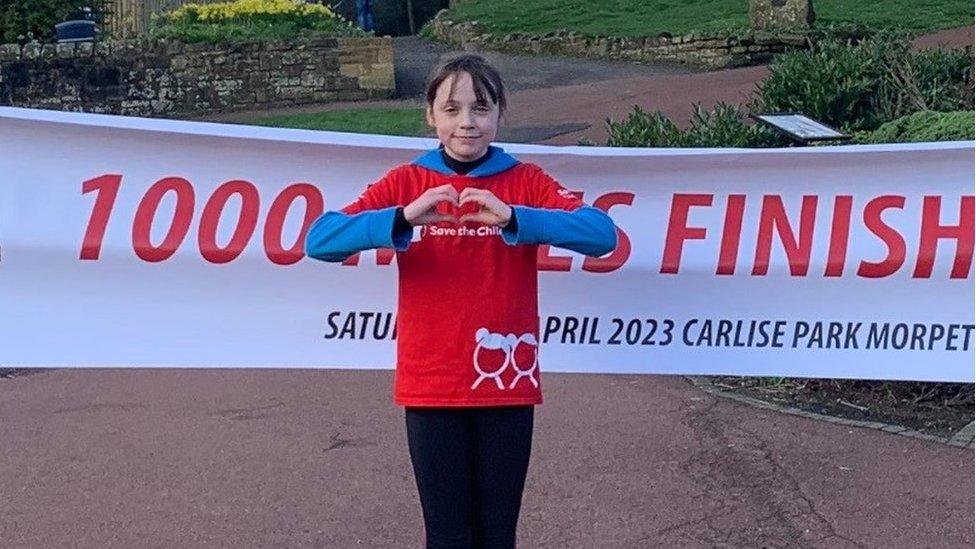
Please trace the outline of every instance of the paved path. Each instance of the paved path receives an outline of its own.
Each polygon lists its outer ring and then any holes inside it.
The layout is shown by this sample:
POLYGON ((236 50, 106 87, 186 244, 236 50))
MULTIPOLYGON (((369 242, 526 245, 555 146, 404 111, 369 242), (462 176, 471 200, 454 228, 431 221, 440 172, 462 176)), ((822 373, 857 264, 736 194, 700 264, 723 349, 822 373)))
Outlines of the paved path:
MULTIPOLYGON (((493 52, 479 52, 483 57, 497 68, 504 78, 507 88, 512 92, 531 89, 560 87, 568 83, 579 84, 604 81, 629 76, 647 76, 667 74, 681 74, 701 71, 686 65, 662 63, 646 64, 562 56, 509 55, 493 52)), ((430 43, 416 36, 396 37, 394 41, 395 60, 395 78, 397 85, 397 97, 403 99, 422 98, 426 88, 425 82, 429 72, 439 59, 460 52, 445 45, 430 43)))
MULTIPOLYGON (((0 492, 0 547, 421 547, 423 524, 405 443, 402 412, 390 403, 392 372, 311 370, 103 370, 54 370, 0 381, 0 492)), ((849 428, 761 410, 705 394, 680 378, 665 376, 545 374, 546 402, 540 406, 519 534, 522 548, 773 547, 973 547, 973 451, 866 429, 849 428)))
MULTIPOLYGON (((421 547, 423 525, 405 442, 402 411, 390 403, 392 372, 315 370, 74 370, 64 368, 0 381, 0 547, 421 547)), ((711 547, 824 548, 871 547, 972 547, 974 542, 974 476, 972 451, 866 429, 853 428, 760 410, 704 393, 678 377, 546 374, 546 402, 540 408, 519 533, 522 547, 557 548, 711 547)), ((548 137, 549 142, 576 142, 608 114, 625 113, 633 103, 679 115, 693 101, 733 100, 746 94, 764 73, 763 67, 703 74, 643 66, 616 77, 598 65, 588 65, 572 86, 536 87, 529 79, 513 78, 511 126, 545 137, 557 124, 590 123, 589 130, 548 137)))

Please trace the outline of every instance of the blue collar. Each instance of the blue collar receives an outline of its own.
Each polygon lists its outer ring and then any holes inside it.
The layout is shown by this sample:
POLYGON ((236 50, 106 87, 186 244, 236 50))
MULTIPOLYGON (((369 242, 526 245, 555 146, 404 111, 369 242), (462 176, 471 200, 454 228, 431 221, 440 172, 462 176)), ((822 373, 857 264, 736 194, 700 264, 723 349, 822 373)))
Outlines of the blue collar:
MULTIPOLYGON (((473 177, 480 177, 492 175, 508 170, 520 162, 498 146, 490 145, 491 157, 466 175, 473 177)), ((427 152, 415 159, 412 163, 446 175, 458 175, 445 164, 441 155, 440 147, 427 152)))

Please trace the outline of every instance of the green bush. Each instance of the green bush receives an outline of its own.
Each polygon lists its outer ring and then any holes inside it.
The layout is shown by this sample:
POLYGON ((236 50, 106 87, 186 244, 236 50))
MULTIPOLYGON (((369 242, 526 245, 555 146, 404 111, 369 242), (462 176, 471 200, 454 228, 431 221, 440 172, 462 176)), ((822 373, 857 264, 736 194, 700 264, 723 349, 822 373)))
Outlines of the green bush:
POLYGON ((682 142, 681 130, 665 115, 659 111, 649 114, 636 105, 625 121, 618 122, 609 117, 606 121, 609 138, 607 145, 621 147, 680 147, 682 142))
POLYGON ((866 132, 856 136, 855 141, 859 143, 892 143, 973 140, 976 127, 974 123, 976 112, 972 111, 942 112, 928 111, 923 111, 886 123, 873 132, 866 132))
POLYGON ((103 19, 105 0, 0 0, 0 43, 23 43, 33 40, 47 42, 55 40, 54 25, 64 21, 84 18, 84 8, 91 8, 93 19, 99 24, 103 19))
POLYGON ((775 141, 774 136, 763 127, 745 123, 744 116, 739 107, 723 103, 719 103, 712 111, 706 111, 696 104, 694 110, 689 127, 683 134, 683 142, 685 147, 753 147, 770 146, 770 141, 775 141))
POLYGON ((301 3, 296 0, 235 0, 226 2, 207 4, 186 4, 175 10, 155 19, 151 35, 156 38, 169 38, 189 42, 210 42, 256 40, 291 40, 308 33, 323 33, 335 36, 366 36, 366 33, 325 6, 301 3))
POLYGON ((696 104, 688 129, 681 130, 665 115, 659 111, 649 114, 636 105, 626 120, 618 122, 607 118, 607 126, 609 135, 608 146, 629 147, 760 147, 789 146, 787 140, 764 127, 747 123, 743 114, 737 106, 720 103, 709 111, 696 104))
POLYGON ((838 42, 826 42, 812 51, 798 51, 786 53, 776 57, 770 68, 771 74, 758 85, 755 111, 776 112, 798 111, 829 125, 851 129, 873 128, 878 124, 872 100, 882 75, 883 67, 879 60, 867 48, 860 45, 852 47, 838 42))
POLYGON ((872 130, 884 123, 923 110, 949 111, 971 109, 973 104, 973 64, 972 49, 913 51, 906 35, 882 33, 857 44, 834 41, 823 41, 809 51, 795 51, 778 56, 770 67, 771 73, 758 87, 752 110, 770 112, 799 111, 832 126, 851 132, 872 130))
MULTIPOLYGON (((903 101, 907 100, 910 107, 918 106, 931 110, 944 112, 973 109, 974 67, 972 47, 965 50, 931 50, 918 54, 901 56, 901 64, 892 64, 892 74, 885 80, 888 87, 905 88, 901 95, 903 101)), ((901 111, 892 111, 892 120, 909 113, 901 111)))

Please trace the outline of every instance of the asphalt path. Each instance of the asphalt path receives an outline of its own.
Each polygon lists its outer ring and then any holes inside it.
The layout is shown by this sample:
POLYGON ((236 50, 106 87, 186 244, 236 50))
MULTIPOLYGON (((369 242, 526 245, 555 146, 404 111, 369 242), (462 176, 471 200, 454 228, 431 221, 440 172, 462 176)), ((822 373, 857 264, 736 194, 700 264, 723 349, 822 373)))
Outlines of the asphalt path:
MULTIPOLYGON (((423 538, 422 517, 407 451, 402 410, 391 403, 392 371, 236 369, 60 369, 0 380, 0 547, 421 547, 423 538)), ((545 402, 537 408, 536 428, 519 529, 520 547, 657 547, 973 547, 973 451, 867 429, 852 428, 759 409, 709 395, 677 377, 650 375, 577 375, 544 373, 545 402)))

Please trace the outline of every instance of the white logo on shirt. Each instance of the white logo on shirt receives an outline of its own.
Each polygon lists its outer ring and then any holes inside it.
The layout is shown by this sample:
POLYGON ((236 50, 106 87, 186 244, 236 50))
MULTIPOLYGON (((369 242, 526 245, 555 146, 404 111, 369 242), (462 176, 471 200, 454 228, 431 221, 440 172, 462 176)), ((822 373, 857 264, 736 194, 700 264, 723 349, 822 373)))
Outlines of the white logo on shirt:
POLYGON ((492 226, 487 226, 467 227, 463 226, 453 227, 441 227, 434 225, 422 225, 420 226, 414 226, 412 232, 411 243, 421 242, 425 236, 450 237, 454 237, 458 236, 467 237, 479 237, 500 236, 502 233, 502 229, 492 226))
POLYGON ((493 379, 500 390, 504 390, 505 388, 500 376, 510 365, 517 374, 507 389, 513 389, 524 376, 536 387, 540 387, 537 379, 533 376, 538 370, 538 343, 534 335, 530 333, 526 333, 519 336, 512 334, 505 335, 491 332, 486 328, 478 328, 475 337, 477 343, 473 355, 473 366, 479 376, 470 389, 475 389, 486 379, 493 379), (494 350, 501 350, 505 352, 505 362, 496 370, 486 371, 480 364, 481 349, 494 350), (515 351, 519 344, 526 344, 533 347, 533 361, 530 367, 524 370, 515 357, 515 351))

